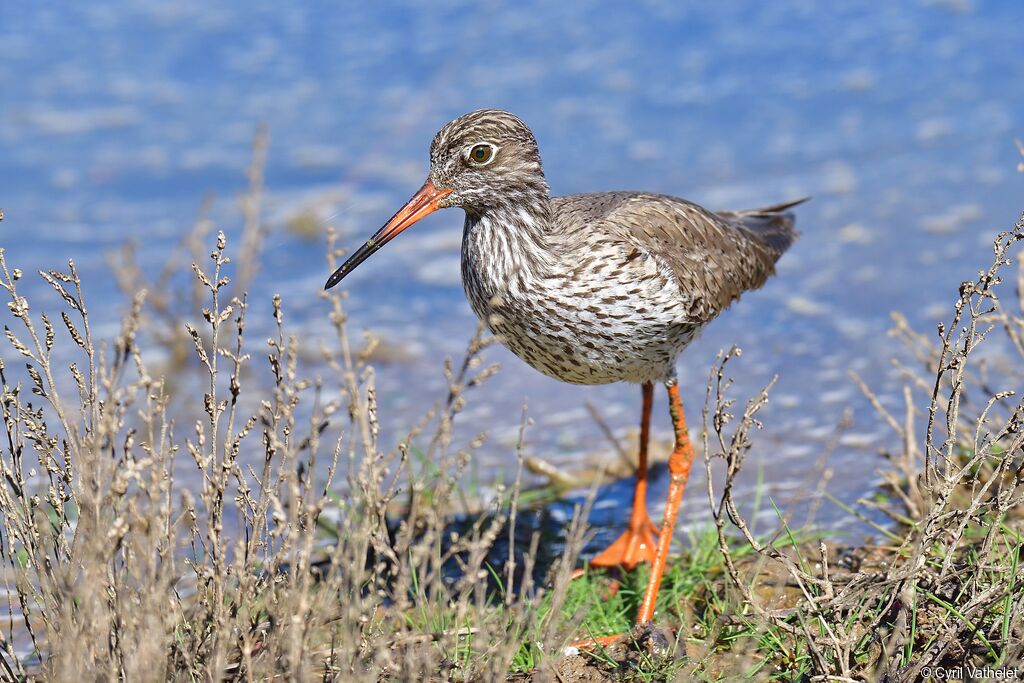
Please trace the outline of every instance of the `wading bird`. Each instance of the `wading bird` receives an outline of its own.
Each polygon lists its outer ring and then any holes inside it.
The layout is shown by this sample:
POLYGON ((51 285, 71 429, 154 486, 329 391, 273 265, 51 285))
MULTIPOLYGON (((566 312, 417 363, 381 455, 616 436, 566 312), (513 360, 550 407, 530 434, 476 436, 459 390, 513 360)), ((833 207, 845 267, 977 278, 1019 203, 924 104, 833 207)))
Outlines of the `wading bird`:
POLYGON ((632 512, 623 535, 591 561, 592 566, 633 568, 638 562, 649 561, 653 568, 636 623, 650 622, 693 456, 675 372, 676 357, 710 321, 748 290, 759 288, 774 272, 775 263, 797 237, 789 209, 805 199, 759 209, 713 212, 681 198, 645 192, 603 192, 551 197, 535 137, 518 117, 500 110, 478 110, 451 121, 438 132, 430 147, 430 169, 425 184, 390 220, 331 275, 325 286, 329 290, 398 234, 440 208, 459 207, 465 211, 461 259, 463 285, 473 311, 510 350, 545 375, 575 384, 636 383, 642 387, 642 403, 639 459, 632 512), (676 442, 668 463, 670 482, 663 523, 656 528, 646 511, 647 453, 651 405, 656 381, 666 386, 676 442))

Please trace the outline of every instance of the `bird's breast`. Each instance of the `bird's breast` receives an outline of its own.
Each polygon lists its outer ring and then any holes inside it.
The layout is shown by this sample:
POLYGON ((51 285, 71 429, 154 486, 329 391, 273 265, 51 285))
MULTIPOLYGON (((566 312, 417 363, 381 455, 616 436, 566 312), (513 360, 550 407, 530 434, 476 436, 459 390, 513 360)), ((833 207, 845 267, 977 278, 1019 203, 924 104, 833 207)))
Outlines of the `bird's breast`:
POLYGON ((650 382, 668 376, 676 356, 697 334, 701 326, 684 322, 684 304, 659 276, 656 266, 618 253, 598 254, 587 252, 540 267, 520 261, 523 255, 499 242, 495 251, 471 239, 464 241, 462 272, 466 295, 474 312, 511 351, 539 371, 564 381, 585 384, 600 384, 618 381, 650 382))

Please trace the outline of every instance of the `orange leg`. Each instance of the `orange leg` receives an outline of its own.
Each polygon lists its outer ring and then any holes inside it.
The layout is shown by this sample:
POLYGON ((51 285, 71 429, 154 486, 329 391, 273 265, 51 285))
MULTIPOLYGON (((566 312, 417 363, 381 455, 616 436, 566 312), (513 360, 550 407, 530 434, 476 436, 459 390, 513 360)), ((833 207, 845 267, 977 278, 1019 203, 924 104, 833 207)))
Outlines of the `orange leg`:
POLYGON ((694 455, 689 436, 682 404, 677 383, 672 379, 667 386, 670 412, 673 421, 675 436, 675 446, 669 460, 670 484, 664 518, 658 538, 658 543, 645 595, 636 619, 638 625, 653 620, 656 599, 666 564, 680 505, 689 475, 694 455))
POLYGON ((622 567, 629 570, 641 562, 653 562, 655 558, 655 538, 659 532, 648 515, 646 503, 647 483, 647 456, 649 436, 650 416, 653 398, 653 383, 644 383, 641 388, 643 397, 638 464, 632 512, 627 528, 619 538, 590 562, 590 567, 622 567))
MULTIPOLYGON (((675 446, 669 460, 670 484, 664 520, 660 529, 647 588, 636 619, 637 626, 653 620, 656 601, 674 532, 675 524, 694 456, 692 445, 690 440, 677 384, 673 379, 667 385, 670 413, 672 417, 675 435, 675 446)), ((580 649, 591 650, 598 646, 608 645, 622 638, 623 634, 591 638, 571 644, 580 649)))

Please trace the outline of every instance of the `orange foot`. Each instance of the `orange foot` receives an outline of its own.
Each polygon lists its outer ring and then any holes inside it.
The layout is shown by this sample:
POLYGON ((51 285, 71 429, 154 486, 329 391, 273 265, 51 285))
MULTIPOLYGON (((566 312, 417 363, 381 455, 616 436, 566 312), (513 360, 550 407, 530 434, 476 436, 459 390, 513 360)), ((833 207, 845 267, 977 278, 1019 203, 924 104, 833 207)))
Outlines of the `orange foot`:
MULTIPOLYGON (((575 654, 572 650, 587 652, 624 645, 630 650, 661 658, 672 655, 674 636, 672 631, 648 623, 638 623, 630 630, 624 633, 593 637, 570 643, 564 651, 567 654, 575 654)), ((616 659, 620 659, 623 653, 619 651, 611 655, 616 659)))
POLYGON ((658 530, 645 511, 631 520, 629 526, 618 539, 589 562, 591 567, 622 567, 627 570, 631 570, 638 564, 642 562, 654 563, 658 530))
POLYGON ((627 633, 619 633, 615 634, 602 636, 597 636, 570 643, 567 647, 589 652, 598 649, 610 646, 623 639, 629 634, 627 633))

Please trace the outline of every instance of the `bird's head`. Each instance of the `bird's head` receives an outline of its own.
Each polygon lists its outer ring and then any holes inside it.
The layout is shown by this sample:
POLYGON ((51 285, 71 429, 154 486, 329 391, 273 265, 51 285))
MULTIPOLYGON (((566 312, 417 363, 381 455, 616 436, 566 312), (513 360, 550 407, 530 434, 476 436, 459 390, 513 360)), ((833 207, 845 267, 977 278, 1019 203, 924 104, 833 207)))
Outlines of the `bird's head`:
POLYGON ((434 137, 430 150, 430 169, 425 184, 391 219, 332 274, 324 287, 330 290, 355 268, 397 235, 427 215, 441 208, 460 207, 470 214, 479 215, 493 208, 504 206, 515 207, 548 197, 548 191, 535 138, 529 128, 516 116, 500 110, 487 109, 470 112, 449 122, 434 137))

